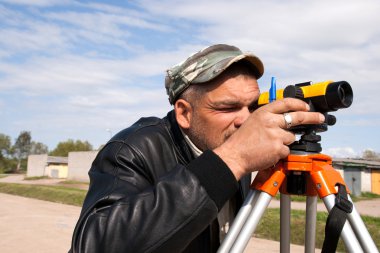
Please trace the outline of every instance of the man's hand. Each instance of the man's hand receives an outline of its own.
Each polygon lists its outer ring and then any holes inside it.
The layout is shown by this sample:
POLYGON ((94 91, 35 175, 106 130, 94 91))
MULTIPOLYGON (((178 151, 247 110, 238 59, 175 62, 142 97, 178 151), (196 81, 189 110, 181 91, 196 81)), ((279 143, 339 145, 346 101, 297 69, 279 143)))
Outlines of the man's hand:
POLYGON ((213 151, 220 156, 229 167, 235 176, 237 180, 248 173, 272 167, 280 160, 288 156, 290 152, 288 145, 295 141, 295 134, 287 130, 287 125, 283 114, 288 112, 291 117, 293 126, 305 124, 320 124, 324 122, 324 117, 321 113, 313 112, 309 112, 309 106, 304 102, 300 100, 291 98, 286 98, 266 105, 261 107, 252 113, 240 128, 220 146, 213 151))

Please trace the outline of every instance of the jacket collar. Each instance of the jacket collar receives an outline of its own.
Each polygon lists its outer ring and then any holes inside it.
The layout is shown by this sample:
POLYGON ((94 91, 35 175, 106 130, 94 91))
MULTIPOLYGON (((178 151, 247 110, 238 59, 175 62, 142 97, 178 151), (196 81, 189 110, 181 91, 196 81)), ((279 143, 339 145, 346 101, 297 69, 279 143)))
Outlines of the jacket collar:
POLYGON ((186 135, 180 127, 180 129, 182 134, 186 142, 190 148, 193 153, 195 157, 198 157, 204 152, 202 151, 193 143, 189 137, 189 136, 186 135))
POLYGON ((179 151, 179 155, 183 157, 184 161, 186 164, 188 163, 195 158, 195 157, 191 149, 186 141, 178 124, 175 117, 175 113, 173 109, 172 111, 168 112, 167 116, 165 118, 165 122, 168 129, 174 142, 175 146, 179 151))

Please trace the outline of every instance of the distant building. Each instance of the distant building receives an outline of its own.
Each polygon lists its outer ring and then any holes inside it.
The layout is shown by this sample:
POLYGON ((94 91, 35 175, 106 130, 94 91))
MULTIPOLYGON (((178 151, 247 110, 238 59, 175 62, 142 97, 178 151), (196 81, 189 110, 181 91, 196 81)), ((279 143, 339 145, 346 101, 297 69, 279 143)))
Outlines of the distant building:
POLYGON ((59 178, 78 181, 89 182, 88 172, 91 167, 91 165, 96 156, 99 151, 86 151, 82 152, 70 152, 68 157, 64 157, 48 156, 47 154, 37 155, 29 155, 28 158, 27 173, 27 177, 37 177, 46 176, 52 178, 59 178))
MULTIPOLYGON (((41 176, 47 176, 53 178, 65 178, 78 181, 89 182, 88 172, 98 152, 99 151, 87 151, 83 152, 70 152, 68 157, 55 157, 46 155, 30 155, 28 159, 27 177, 41 176)), ((362 192, 371 192, 376 194, 380 194, 380 162, 356 159, 345 159, 333 158, 333 168, 339 171, 351 192, 351 195, 361 195, 362 192)))
POLYGON ((360 196, 362 192, 371 192, 376 194, 380 194, 380 162, 376 161, 372 161, 357 159, 342 159, 334 158, 333 161, 333 167, 341 173, 343 177, 346 184, 350 190, 352 195, 360 196))
POLYGON ((68 174, 68 158, 64 157, 48 156, 46 153, 41 155, 29 155, 28 159, 27 170, 27 177, 34 177, 47 176, 53 178, 67 178, 68 174))

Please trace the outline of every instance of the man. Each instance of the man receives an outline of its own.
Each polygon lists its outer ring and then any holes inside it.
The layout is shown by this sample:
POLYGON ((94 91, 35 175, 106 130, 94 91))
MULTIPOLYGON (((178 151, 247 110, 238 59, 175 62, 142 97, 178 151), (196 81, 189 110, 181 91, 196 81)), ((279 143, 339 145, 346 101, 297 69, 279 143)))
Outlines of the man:
POLYGON ((273 167, 279 159, 285 158, 289 153, 288 145, 295 140, 294 134, 287 130, 291 125, 308 124, 319 124, 325 120, 321 114, 308 111, 308 106, 302 101, 295 99, 284 99, 259 108, 255 107, 260 94, 257 79, 262 76, 264 69, 261 60, 252 54, 242 53, 238 48, 227 45, 214 45, 195 54, 182 63, 168 70, 165 84, 170 102, 175 108, 164 118, 143 118, 130 127, 122 131, 112 138, 98 154, 89 172, 91 183, 79 220, 74 232, 71 252, 215 252, 245 197, 248 190, 251 172, 273 167), (291 116, 283 117, 285 112, 291 116))

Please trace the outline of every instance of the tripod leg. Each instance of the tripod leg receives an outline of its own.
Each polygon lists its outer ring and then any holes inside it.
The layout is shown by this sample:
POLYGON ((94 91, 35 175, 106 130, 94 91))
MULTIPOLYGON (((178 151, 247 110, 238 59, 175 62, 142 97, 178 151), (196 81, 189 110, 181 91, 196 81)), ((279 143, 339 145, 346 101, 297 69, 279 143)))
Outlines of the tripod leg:
MULTIPOLYGON (((354 205, 353 208, 352 212, 348 215, 348 219, 350 223, 350 224, 354 231, 365 253, 366 252, 379 252, 374 242, 367 229, 360 216, 355 207, 354 205)), ((348 195, 348 199, 352 202, 352 198, 348 195)))
POLYGON ((291 202, 290 195, 281 193, 280 198, 280 252, 283 253, 290 253, 290 228, 291 208, 291 202))
POLYGON ((234 244, 229 252, 238 253, 239 253, 243 252, 248 243, 260 220, 265 211, 269 204, 272 198, 273 197, 269 194, 265 192, 261 192, 258 197, 257 201, 253 207, 251 212, 234 244))
POLYGON ((235 218, 226 236, 218 250, 218 253, 226 253, 230 252, 230 250, 236 239, 238 237, 241 230, 248 217, 251 212, 253 206, 254 206, 258 196, 261 193, 257 190, 250 190, 238 214, 235 218))
POLYGON ((311 253, 315 252, 315 247, 316 229, 316 225, 317 205, 317 196, 307 196, 306 205, 306 215, 305 236, 305 253, 311 253))
MULTIPOLYGON (((355 234, 352 229, 349 223, 350 222, 346 222, 341 233, 341 238, 343 241, 345 245, 348 252, 353 252, 358 253, 363 251, 357 239, 355 234)), ((329 212, 331 211, 335 204, 335 194, 331 194, 323 198, 324 203, 329 212)))

